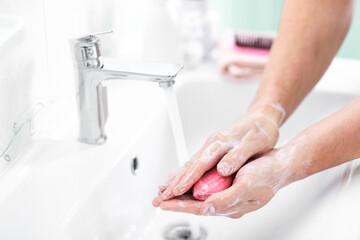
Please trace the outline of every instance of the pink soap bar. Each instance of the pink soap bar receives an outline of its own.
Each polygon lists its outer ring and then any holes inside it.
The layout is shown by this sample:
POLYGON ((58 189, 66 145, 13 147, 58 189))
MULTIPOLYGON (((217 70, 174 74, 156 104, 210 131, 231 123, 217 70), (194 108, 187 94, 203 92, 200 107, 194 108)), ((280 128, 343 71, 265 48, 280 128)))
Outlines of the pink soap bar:
POLYGON ((230 187, 231 185, 233 180, 233 176, 224 177, 220 175, 217 171, 216 167, 214 167, 203 175, 199 181, 193 186, 193 195, 195 199, 203 201, 213 194, 224 190, 230 187))

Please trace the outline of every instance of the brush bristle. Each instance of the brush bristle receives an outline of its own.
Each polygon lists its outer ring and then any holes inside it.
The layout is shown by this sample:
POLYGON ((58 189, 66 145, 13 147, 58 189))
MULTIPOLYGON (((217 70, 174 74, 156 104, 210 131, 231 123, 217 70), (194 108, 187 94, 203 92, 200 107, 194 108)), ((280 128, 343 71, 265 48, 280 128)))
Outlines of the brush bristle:
POLYGON ((245 33, 241 34, 235 34, 235 43, 237 46, 244 47, 254 48, 261 49, 270 49, 273 42, 274 38, 270 36, 263 36, 252 34, 248 34, 245 33))

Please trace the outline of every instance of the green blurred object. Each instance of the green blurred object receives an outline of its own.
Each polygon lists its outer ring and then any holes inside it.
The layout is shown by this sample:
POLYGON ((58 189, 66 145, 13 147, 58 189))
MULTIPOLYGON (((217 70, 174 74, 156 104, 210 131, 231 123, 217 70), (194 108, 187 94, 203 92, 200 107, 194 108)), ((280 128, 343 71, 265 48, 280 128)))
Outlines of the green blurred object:
MULTIPOLYGON (((260 31, 273 31, 277 29, 280 21, 281 13, 284 0, 210 0, 213 9, 218 13, 219 17, 220 30, 223 31, 229 29, 249 30, 260 31)), ((360 4, 357 4, 356 7, 353 22, 349 32, 344 42, 337 55, 338 56, 347 58, 360 59, 360 4)))

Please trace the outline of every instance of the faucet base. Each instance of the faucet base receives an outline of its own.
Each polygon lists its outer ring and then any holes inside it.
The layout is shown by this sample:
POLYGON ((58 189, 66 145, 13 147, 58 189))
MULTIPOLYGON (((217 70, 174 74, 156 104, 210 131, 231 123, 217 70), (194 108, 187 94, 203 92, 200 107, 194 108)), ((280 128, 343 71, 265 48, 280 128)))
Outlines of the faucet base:
POLYGON ((100 145, 105 143, 107 139, 107 136, 102 136, 96 139, 79 138, 78 137, 78 141, 83 142, 81 143, 93 144, 100 145))

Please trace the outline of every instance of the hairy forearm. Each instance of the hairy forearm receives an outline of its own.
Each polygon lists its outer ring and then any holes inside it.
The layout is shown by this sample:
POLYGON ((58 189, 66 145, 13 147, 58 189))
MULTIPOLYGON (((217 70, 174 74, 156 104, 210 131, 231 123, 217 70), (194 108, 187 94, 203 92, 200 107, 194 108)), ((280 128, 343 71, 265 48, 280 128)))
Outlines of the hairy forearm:
POLYGON ((270 58, 265 71, 264 76, 252 105, 251 104, 250 111, 256 111, 259 109, 267 112, 273 119, 281 124, 281 117, 284 120, 289 117, 303 99, 315 85, 319 80, 331 62, 337 51, 344 39, 351 23, 354 0, 287 0, 284 5, 282 17, 277 37, 272 48, 270 58), (268 104, 279 104, 285 110, 286 114, 285 118, 275 109, 268 104))
POLYGON ((284 151, 288 153, 291 160, 292 169, 295 173, 293 181, 301 179, 316 173, 352 160, 360 157, 360 97, 358 97, 345 107, 336 113, 305 130, 284 147, 284 151))

